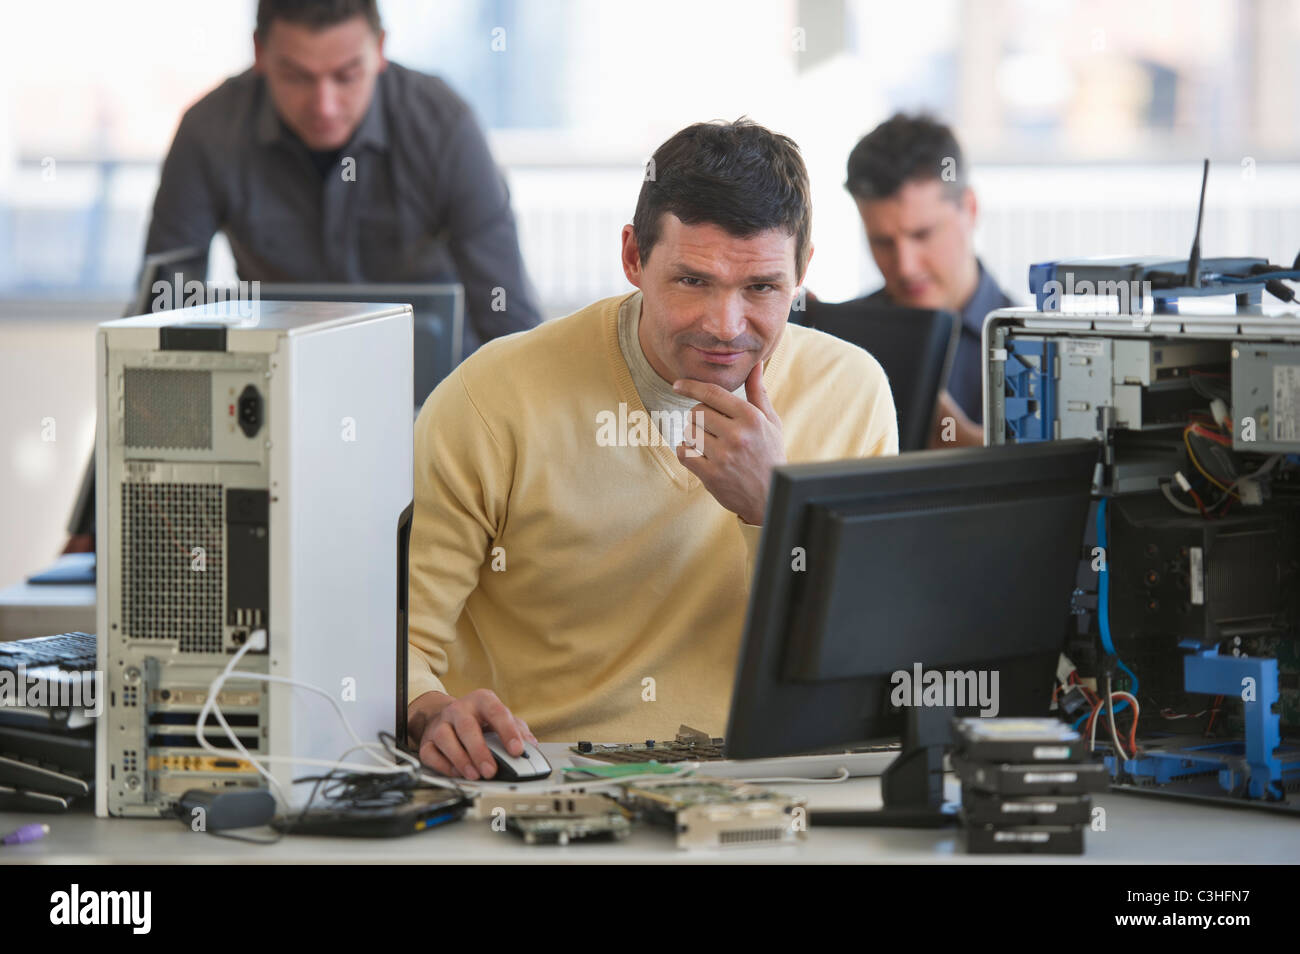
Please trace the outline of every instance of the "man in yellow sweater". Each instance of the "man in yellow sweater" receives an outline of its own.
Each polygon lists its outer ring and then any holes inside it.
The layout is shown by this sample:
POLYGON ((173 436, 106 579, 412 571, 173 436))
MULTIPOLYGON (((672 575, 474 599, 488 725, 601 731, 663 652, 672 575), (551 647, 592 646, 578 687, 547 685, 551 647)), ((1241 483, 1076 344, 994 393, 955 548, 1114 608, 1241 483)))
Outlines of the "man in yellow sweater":
POLYGON ((787 326, 787 316, 811 256, 809 184, 803 162, 793 141, 745 120, 689 126, 656 150, 622 243, 623 270, 636 291, 485 345, 438 386, 415 424, 415 506, 411 538, 409 724, 422 761, 440 772, 476 779, 496 772, 482 732, 495 730, 512 753, 522 752, 523 738, 624 740, 671 735, 682 722, 721 735, 726 721, 753 565, 775 464, 897 454, 897 422, 889 385, 876 359, 854 346, 811 329, 787 326))

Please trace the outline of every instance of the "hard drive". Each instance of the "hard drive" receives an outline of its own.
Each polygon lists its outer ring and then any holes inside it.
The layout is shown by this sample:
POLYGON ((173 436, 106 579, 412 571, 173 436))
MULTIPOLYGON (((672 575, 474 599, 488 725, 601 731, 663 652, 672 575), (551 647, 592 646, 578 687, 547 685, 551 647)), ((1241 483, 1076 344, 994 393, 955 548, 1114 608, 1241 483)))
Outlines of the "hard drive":
POLYGON ((1010 854, 1015 853, 1084 854, 1084 828, 1080 826, 1021 826, 1005 827, 983 826, 967 826, 966 831, 967 852, 973 854, 1010 854))
POLYGON ((975 825, 1017 826, 1028 825, 1073 825, 1088 824, 1091 819, 1092 800, 1090 795, 1051 795, 1004 797, 963 786, 962 795, 962 817, 967 823, 975 825))
POLYGON ((952 731, 955 751, 971 761, 1006 762, 1080 762, 1085 758, 1085 745, 1079 733, 1057 719, 1047 718, 1005 718, 1001 719, 961 718, 953 720, 952 731))
POLYGON ((1030 795, 1075 795, 1107 790, 1111 777, 1102 763, 1061 763, 1021 764, 974 762, 955 754, 951 758, 952 768, 966 786, 987 792, 1005 796, 1030 795))

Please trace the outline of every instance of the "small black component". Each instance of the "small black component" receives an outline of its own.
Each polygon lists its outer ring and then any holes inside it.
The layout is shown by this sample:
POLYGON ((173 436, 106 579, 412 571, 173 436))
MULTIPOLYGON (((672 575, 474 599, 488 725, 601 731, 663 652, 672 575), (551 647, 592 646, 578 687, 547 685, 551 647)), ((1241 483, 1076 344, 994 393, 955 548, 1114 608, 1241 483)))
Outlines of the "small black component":
POLYGON ((184 793, 175 807, 176 814, 183 824, 191 827, 197 811, 202 810, 204 830, 215 831, 261 826, 269 823, 275 813, 275 801, 271 793, 263 789, 257 790, 222 792, 192 788, 184 793))
POLYGON ((579 741, 577 744, 577 748, 580 753, 588 753, 592 751, 593 746, 590 741, 579 741))
POLYGON ((226 526, 228 559, 226 569, 226 625, 239 626, 245 638, 250 630, 267 626, 269 618, 269 492, 261 489, 226 488, 226 526))
POLYGON ((1073 722, 1080 716, 1090 711, 1091 706, 1081 686, 1075 685, 1070 687, 1058 698, 1058 703, 1061 713, 1066 721, 1073 722))
POLYGON ((1290 302, 1295 299, 1296 295, 1294 291, 1282 281, 1277 279, 1271 279, 1265 283, 1266 289, 1275 297, 1284 302, 1290 302))
POLYGON ((254 437, 261 427, 263 420, 263 402, 260 393, 253 385, 249 384, 242 391, 237 402, 237 418, 240 429, 249 438, 254 437))
POLYGON ((653 749, 655 745, 655 740, 651 739, 647 739, 645 743, 647 749, 653 749))
POLYGON ((174 350, 185 351, 226 351, 227 327, 223 324, 192 324, 164 326, 159 329, 159 349, 166 351, 174 350))

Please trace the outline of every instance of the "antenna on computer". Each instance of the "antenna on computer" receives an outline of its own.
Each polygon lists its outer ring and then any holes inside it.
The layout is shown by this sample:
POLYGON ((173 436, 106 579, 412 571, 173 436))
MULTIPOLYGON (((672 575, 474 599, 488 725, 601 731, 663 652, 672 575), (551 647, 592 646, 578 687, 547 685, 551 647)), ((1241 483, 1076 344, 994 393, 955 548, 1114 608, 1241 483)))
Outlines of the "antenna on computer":
POLYGON ((1189 288, 1200 288, 1200 265, 1201 261, 1200 240, 1206 188, 1208 179, 1209 159, 1205 158, 1203 166, 1203 175, 1194 240, 1189 256, 1186 283, 1189 288))

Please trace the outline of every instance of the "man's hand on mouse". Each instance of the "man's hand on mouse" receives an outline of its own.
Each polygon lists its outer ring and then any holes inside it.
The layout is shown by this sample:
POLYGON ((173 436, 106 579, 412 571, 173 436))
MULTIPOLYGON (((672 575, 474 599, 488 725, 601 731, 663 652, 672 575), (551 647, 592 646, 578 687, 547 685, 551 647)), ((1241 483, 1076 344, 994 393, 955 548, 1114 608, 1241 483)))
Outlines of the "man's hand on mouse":
POLYGON ((418 754, 422 763, 445 775, 462 777, 471 781, 493 778, 497 770, 496 762, 484 739, 484 726, 498 734, 510 755, 522 755, 525 741, 538 742, 525 722, 514 716, 491 690, 478 689, 458 698, 436 691, 426 692, 410 703, 407 715, 411 740, 419 739, 418 754))
POLYGON ((691 409, 677 453, 678 460, 699 479, 720 504, 740 516, 746 523, 757 526, 763 523, 773 467, 785 462, 784 443, 781 421, 769 401, 762 379, 763 365, 758 361, 745 381, 746 398, 739 397, 714 384, 683 378, 674 383, 674 391, 702 402, 691 409))

